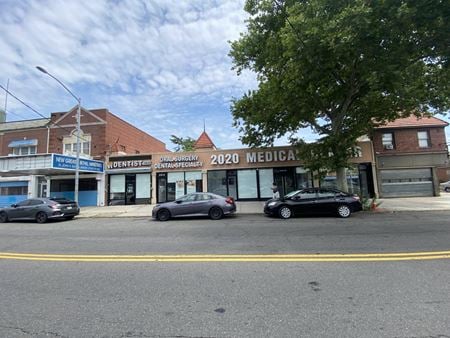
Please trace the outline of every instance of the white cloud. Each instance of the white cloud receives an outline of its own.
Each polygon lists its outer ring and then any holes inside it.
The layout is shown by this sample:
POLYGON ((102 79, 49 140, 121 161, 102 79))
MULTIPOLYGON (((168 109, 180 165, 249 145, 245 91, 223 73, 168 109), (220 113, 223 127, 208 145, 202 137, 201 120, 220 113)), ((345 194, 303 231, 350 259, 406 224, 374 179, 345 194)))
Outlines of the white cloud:
MULTIPOLYGON (((12 1, 0 2, 0 49, 3 53, 0 57, 0 83, 5 84, 9 77, 11 90, 42 113, 48 116, 50 112, 67 110, 74 105, 74 100, 52 79, 36 70, 34 66, 41 65, 66 84, 71 90, 82 98, 83 105, 89 108, 105 107, 122 118, 138 126, 147 132, 167 142, 171 134, 196 137, 202 132, 204 118, 208 118, 208 126, 220 126, 208 128, 210 135, 219 147, 239 145, 237 130, 231 127, 232 120, 229 110, 230 97, 239 97, 245 91, 255 86, 255 77, 248 73, 238 77, 231 69, 231 60, 227 55, 229 51, 229 40, 236 39, 245 28, 246 14, 243 10, 244 0, 214 1, 147 1, 131 0, 125 1, 25 0, 18 2, 12 1)), ((9 110, 30 118, 38 118, 35 114, 10 99, 9 110)))

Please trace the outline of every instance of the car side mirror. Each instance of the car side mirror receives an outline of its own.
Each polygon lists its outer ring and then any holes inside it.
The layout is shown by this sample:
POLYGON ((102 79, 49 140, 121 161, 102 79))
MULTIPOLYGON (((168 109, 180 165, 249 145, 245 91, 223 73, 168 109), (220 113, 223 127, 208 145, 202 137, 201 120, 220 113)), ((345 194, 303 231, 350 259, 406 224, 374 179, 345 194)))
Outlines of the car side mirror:
POLYGON ((12 204, 11 207, 16 208, 17 206, 17 204, 12 204))
POLYGON ((294 196, 293 200, 294 199, 295 200, 299 200, 302 198, 299 196, 294 196))
POLYGON ((183 202, 180 200, 176 200, 175 203, 180 204, 183 202))

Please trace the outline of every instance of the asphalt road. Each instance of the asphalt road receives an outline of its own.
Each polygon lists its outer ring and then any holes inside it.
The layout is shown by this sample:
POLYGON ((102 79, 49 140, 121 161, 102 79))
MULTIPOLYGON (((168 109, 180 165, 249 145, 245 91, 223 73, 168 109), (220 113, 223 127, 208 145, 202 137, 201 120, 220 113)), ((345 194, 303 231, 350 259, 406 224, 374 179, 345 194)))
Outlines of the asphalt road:
MULTIPOLYGON (((144 262, 61 262, 0 259, 0 337, 430 337, 450 337, 450 259, 365 262, 144 262)), ((214 222, 207 220, 179 220, 162 223, 146 219, 83 219, 39 225, 32 223, 0 223, 0 253, 105 254, 256 254, 291 253, 372 253, 450 251, 450 212, 386 214, 357 214, 346 220, 331 218, 301 218, 284 221, 255 215, 230 218, 214 222)))

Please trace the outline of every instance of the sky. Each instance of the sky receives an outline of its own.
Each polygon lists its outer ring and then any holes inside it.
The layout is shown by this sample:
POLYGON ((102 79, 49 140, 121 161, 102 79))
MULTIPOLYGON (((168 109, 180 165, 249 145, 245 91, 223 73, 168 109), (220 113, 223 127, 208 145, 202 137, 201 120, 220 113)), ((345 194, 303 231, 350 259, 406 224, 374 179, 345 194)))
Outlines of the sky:
MULTIPOLYGON (((218 148, 227 149, 244 147, 239 140, 239 131, 233 127, 230 107, 232 98, 238 98, 257 85, 255 74, 245 72, 239 76, 232 69, 232 61, 228 55, 231 41, 238 39, 240 32, 245 32, 247 13, 243 10, 244 0, 188 0, 154 0, 150 1, 130 0, 98 0, 86 1, 64 0, 0 0, 0 82, 5 88, 9 79, 9 90, 44 116, 49 117, 52 112, 67 111, 76 105, 76 101, 53 79, 37 70, 35 66, 41 66, 61 81, 82 100, 82 106, 88 109, 104 108, 162 141, 170 151, 175 147, 170 141, 170 135, 198 139, 206 123, 206 130, 218 148)), ((7 121, 41 118, 36 113, 25 107, 10 96, 7 105, 7 121)), ((308 141, 314 140, 316 136, 305 130, 302 135, 308 141)), ((4 107, 5 93, 0 89, 0 107, 4 107)), ((275 145, 287 144, 287 136, 276 141, 275 145)))

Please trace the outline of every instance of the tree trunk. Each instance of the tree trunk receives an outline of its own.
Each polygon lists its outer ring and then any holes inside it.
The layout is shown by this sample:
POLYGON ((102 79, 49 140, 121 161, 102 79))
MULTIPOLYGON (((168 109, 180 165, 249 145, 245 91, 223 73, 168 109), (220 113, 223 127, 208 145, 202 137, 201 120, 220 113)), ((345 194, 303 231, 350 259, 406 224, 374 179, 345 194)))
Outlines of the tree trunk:
POLYGON ((345 192, 348 192, 348 187, 346 173, 347 173, 347 169, 344 167, 340 168, 339 167, 336 171, 336 178, 337 188, 345 192))

